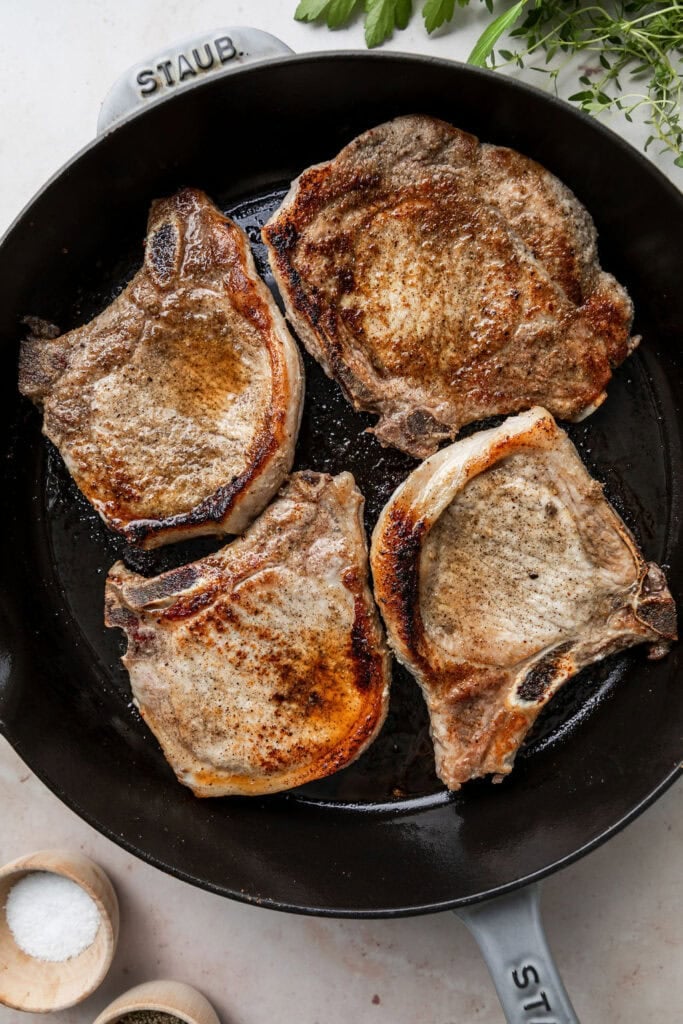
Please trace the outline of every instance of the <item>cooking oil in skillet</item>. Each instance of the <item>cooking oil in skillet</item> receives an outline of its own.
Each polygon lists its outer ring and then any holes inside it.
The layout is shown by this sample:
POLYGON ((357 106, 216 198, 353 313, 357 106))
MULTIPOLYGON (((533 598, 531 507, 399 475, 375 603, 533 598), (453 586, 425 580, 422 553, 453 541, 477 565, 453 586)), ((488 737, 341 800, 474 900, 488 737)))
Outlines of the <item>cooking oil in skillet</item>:
MULTIPOLYGON (((40 524, 49 553, 56 605, 75 644, 88 645, 94 676, 78 685, 93 688, 92 699, 102 700, 111 725, 160 769, 169 772, 155 741, 133 708, 127 674, 119 661, 125 642, 119 631, 105 629, 102 619, 104 576, 113 562, 121 557, 131 569, 151 576, 215 550, 224 542, 207 537, 149 552, 139 552, 108 531, 72 482, 59 456, 40 435, 38 415, 33 412, 36 465, 18 460, 17 472, 25 475, 25 487, 42 506, 40 524)), ((568 429, 591 472, 606 485, 606 492, 650 558, 663 559, 667 529, 659 512, 668 505, 666 451, 658 432, 656 402, 641 358, 636 354, 611 382, 609 401, 588 420, 568 429), (614 427, 625 422, 635 424, 630 434, 614 427)), ((360 760, 338 774, 297 790, 290 798, 361 805, 425 798, 438 801, 448 798, 435 775, 426 709, 417 685, 405 670, 395 664, 390 711, 381 735, 360 760)), ((384 449, 366 429, 375 418, 355 413, 317 364, 304 352, 307 383, 304 413, 294 466, 328 472, 351 471, 366 499, 365 520, 368 534, 393 490, 415 468, 416 461, 393 449, 384 449)), ((616 685, 645 653, 636 649, 588 668, 560 691, 540 717, 518 758, 529 765, 571 734, 598 703, 612 696, 616 685)), ((110 266, 95 267, 91 281, 84 280, 60 326, 65 329, 87 321, 113 300, 137 269, 142 256, 139 243, 110 266)), ((281 202, 284 186, 225 209, 247 232, 259 271, 273 288, 260 228, 281 202)), ((466 787, 455 800, 477 799, 478 785, 466 787)), ((499 422, 500 418, 468 427, 462 434, 499 422)), ((502 786, 514 785, 514 773, 502 786)), ((19 416, 27 416, 25 404, 19 416)))

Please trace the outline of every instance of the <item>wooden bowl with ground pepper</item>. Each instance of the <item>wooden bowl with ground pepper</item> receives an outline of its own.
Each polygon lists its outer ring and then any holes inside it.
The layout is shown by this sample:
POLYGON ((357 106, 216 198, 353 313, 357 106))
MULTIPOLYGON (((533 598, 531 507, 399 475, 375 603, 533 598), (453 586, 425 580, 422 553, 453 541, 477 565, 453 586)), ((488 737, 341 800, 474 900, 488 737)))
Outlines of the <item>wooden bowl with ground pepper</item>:
POLYGON ((110 1004, 95 1020, 93 1024, 220 1024, 217 1014, 206 998, 197 990, 186 984, 171 980, 154 980, 137 986, 125 992, 110 1004))

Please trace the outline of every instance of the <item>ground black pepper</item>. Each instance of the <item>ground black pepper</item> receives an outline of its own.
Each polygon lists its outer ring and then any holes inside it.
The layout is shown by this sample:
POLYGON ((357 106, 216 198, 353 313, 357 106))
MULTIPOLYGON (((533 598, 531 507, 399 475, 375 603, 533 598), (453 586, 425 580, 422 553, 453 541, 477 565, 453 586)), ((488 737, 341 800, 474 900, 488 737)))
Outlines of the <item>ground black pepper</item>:
POLYGON ((141 1010, 126 1013, 123 1017, 119 1018, 120 1024, 182 1024, 181 1019, 169 1013, 153 1010, 141 1010))

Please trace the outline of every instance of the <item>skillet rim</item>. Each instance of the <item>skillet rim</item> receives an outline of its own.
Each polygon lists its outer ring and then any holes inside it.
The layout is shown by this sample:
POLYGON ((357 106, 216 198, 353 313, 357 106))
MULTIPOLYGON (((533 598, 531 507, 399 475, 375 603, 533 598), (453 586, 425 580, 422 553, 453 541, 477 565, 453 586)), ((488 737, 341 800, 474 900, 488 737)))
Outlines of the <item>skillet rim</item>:
POLYGON ((77 801, 71 799, 25 758, 21 750, 14 746, 0 719, 0 732, 10 744, 15 752, 43 784, 63 803, 96 831, 136 858, 186 883, 227 899, 258 908, 301 915, 339 919, 388 919, 435 914, 475 904, 504 895, 543 879, 571 865, 602 845, 625 828, 636 819, 674 784, 683 773, 683 763, 676 766, 662 782, 615 824, 573 852, 545 867, 513 881, 470 896, 416 906, 357 910, 345 908, 318 907, 251 895, 239 889, 231 890, 195 877, 138 848, 124 837, 98 822, 94 816, 82 810, 77 801))
MULTIPOLYGON (((327 63, 339 61, 383 61, 391 63, 441 67, 445 70, 456 69, 461 75, 487 78, 497 83, 496 88, 523 96, 541 97, 549 109, 561 117, 575 119, 606 139, 632 162, 636 162, 667 193, 667 200, 683 212, 683 194, 671 180, 642 153, 609 127, 557 97, 533 86, 491 71, 446 58, 395 51, 373 53, 363 50, 330 50, 281 56, 233 68, 228 74, 200 80, 134 111, 100 135, 96 135, 50 176, 18 213, 0 239, 0 252, 16 229, 22 225, 36 202, 86 154, 111 135, 155 108, 196 90, 210 89, 229 76, 267 73, 272 66, 327 63)), ((683 763, 679 763, 660 780, 649 793, 613 824, 583 845, 563 857, 518 879, 472 895, 429 904, 356 910, 345 907, 319 907, 253 895, 203 880, 137 847, 134 843, 99 821, 97 815, 84 810, 77 799, 70 796, 41 769, 35 766, 30 752, 26 757, 21 741, 13 741, 11 726, 0 717, 0 732, 22 760, 59 800, 97 831, 132 855, 161 870, 195 886, 242 903, 279 911, 334 918, 392 918, 435 913, 479 902, 506 893, 543 878, 575 862, 621 831, 660 797, 683 773, 683 763)))
POLYGON ((503 83, 503 89, 508 88, 526 95, 540 96, 555 109, 571 116, 608 138, 645 169, 659 179, 659 184, 671 193, 671 199, 680 204, 683 212, 683 192, 643 153, 607 125, 553 94, 516 79, 510 78, 493 71, 452 59, 411 53, 407 51, 390 51, 380 52, 352 49, 337 49, 328 51, 313 51, 301 54, 296 53, 261 60, 232 69, 221 76, 211 77, 184 85, 180 92, 165 95, 123 117, 100 135, 96 135, 53 173, 23 206, 0 237, 0 251, 37 200, 83 156, 112 134, 157 107, 173 102, 175 98, 206 88, 233 76, 257 72, 275 66, 303 63, 317 63, 332 59, 380 60, 402 62, 406 60, 429 66, 456 67, 461 72, 503 83))

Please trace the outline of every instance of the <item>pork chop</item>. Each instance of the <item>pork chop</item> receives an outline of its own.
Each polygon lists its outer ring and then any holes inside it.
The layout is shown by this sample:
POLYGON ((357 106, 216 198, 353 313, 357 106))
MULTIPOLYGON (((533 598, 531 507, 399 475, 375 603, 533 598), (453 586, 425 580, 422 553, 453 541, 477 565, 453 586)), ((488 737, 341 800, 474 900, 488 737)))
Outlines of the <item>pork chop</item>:
POLYGON ((186 189, 151 206, 143 266, 115 301, 90 323, 64 335, 39 329, 21 345, 19 389, 43 409, 43 431, 58 448, 76 483, 110 528, 122 534, 129 542, 149 548, 194 535, 240 533, 278 489, 291 466, 301 412, 303 385, 300 356, 271 295, 257 274, 246 235, 199 190, 186 189))
POLYGON ((444 439, 452 439, 463 425, 495 414, 512 413, 541 403, 564 420, 582 418, 602 402, 612 369, 625 359, 638 340, 630 338, 633 307, 625 290, 598 265, 595 224, 571 191, 541 165, 511 149, 481 144, 476 138, 434 118, 409 115, 379 126, 354 139, 332 161, 304 170, 263 232, 275 278, 284 298, 289 319, 305 346, 342 388, 352 406, 381 416, 374 430, 379 440, 421 458, 430 455, 444 439))
POLYGON ((245 534, 217 553, 149 580, 128 571, 120 561, 111 569, 106 586, 106 624, 124 629, 129 645, 123 661, 129 673, 134 697, 143 717, 159 741, 179 780, 200 796, 254 795, 281 791, 330 774, 355 760, 374 739, 386 715, 390 676, 389 655, 368 582, 367 550, 362 520, 363 500, 349 472, 335 477, 308 472, 294 474, 279 495, 245 534))
POLYGON ((396 655, 414 674, 428 704, 438 775, 451 790, 486 773, 509 774, 518 748, 544 705, 577 671, 617 650, 648 642, 650 658, 663 656, 676 636, 676 610, 660 567, 644 561, 631 534, 603 496, 602 487, 590 477, 570 440, 545 410, 536 408, 445 448, 418 467, 397 490, 381 514, 373 536, 371 554, 376 596, 396 655))

